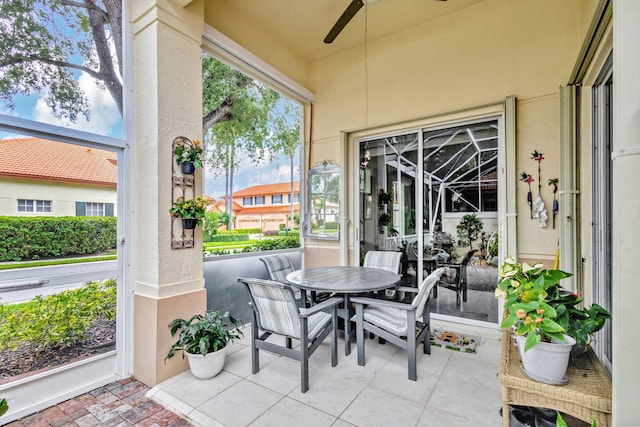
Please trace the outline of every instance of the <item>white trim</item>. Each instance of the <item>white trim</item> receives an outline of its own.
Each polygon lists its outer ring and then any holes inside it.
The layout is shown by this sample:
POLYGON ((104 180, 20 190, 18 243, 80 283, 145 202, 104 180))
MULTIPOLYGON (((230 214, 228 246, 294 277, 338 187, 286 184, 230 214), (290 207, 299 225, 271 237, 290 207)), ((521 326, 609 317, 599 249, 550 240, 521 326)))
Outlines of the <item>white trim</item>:
POLYGON ((217 58, 239 69, 254 78, 261 80, 266 80, 277 88, 282 90, 300 102, 311 103, 315 101, 315 94, 252 53, 209 25, 205 24, 205 28, 203 36, 203 48, 211 51, 215 53, 217 58))

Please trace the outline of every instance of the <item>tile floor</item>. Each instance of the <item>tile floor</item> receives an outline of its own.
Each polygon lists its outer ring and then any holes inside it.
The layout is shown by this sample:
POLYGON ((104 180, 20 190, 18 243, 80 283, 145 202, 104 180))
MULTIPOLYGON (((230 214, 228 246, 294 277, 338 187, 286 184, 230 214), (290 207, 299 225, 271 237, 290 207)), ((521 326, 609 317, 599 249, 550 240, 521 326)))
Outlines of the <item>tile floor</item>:
POLYGON ((223 371, 211 380, 198 380, 187 371, 160 384, 150 390, 146 395, 196 425, 205 426, 290 426, 303 424, 307 427, 322 426, 425 426, 433 427, 482 426, 500 426, 501 389, 497 376, 501 342, 487 337, 474 355, 433 347, 431 355, 418 354, 418 380, 414 382, 407 380, 406 353, 391 344, 380 345, 376 340, 366 340, 366 367, 358 366, 355 349, 349 356, 344 356, 344 341, 339 341, 339 363, 334 369, 330 365, 330 339, 326 341, 310 359, 310 390, 305 394, 300 393, 299 363, 261 351, 261 369, 258 374, 252 375, 249 341, 247 337, 232 345, 223 371))

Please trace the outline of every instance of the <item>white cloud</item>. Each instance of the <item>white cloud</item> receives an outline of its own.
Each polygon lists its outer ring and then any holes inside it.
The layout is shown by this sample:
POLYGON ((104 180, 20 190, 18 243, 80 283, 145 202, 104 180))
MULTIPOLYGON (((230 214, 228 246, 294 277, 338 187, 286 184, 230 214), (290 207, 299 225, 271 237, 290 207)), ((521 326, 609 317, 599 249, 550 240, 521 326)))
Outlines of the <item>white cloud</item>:
POLYGON ((115 103, 107 91, 100 88, 96 85, 94 80, 87 73, 82 73, 78 81, 79 86, 84 92, 88 98, 91 106, 91 115, 89 121, 85 120, 84 116, 79 116, 77 121, 74 123, 67 118, 59 118, 55 117, 42 96, 38 99, 34 108, 33 116, 35 120, 51 124, 89 132, 102 135, 110 135, 116 126, 121 122, 122 118, 115 103))

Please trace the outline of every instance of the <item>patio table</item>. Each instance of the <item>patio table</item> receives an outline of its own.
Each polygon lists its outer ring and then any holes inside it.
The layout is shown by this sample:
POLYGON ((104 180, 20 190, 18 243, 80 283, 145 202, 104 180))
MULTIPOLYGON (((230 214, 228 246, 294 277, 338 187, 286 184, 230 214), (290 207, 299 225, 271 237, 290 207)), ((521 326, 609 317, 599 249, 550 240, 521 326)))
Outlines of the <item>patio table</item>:
POLYGON ((303 293, 303 300, 306 300, 306 291, 329 292, 344 295, 344 308, 340 314, 345 320, 345 354, 349 356, 351 349, 351 341, 352 331, 350 319, 352 312, 350 305, 350 295, 381 290, 392 287, 399 282, 401 276, 392 272, 376 268, 355 266, 330 266, 298 270, 288 274, 286 278, 291 284, 301 289, 303 293))

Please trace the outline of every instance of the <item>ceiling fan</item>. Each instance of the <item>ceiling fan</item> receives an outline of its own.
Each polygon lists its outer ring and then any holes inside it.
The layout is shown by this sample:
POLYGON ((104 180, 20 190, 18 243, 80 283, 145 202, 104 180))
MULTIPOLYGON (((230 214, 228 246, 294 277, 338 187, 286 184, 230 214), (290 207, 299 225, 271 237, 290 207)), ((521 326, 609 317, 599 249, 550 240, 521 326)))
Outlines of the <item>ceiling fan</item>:
MULTIPOLYGON (((365 4, 370 5, 374 5, 380 2, 382 0, 352 0, 340 17, 338 19, 325 38, 323 42, 328 44, 332 43, 339 34, 350 21, 356 14, 365 4)), ((448 1, 446 0, 436 0, 439 1, 448 1)))

